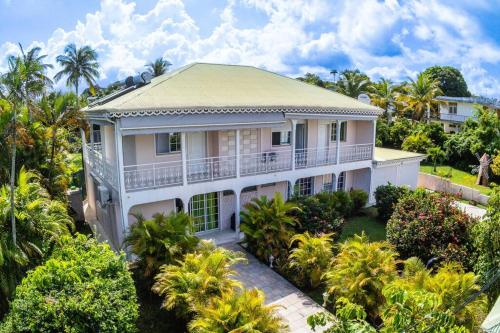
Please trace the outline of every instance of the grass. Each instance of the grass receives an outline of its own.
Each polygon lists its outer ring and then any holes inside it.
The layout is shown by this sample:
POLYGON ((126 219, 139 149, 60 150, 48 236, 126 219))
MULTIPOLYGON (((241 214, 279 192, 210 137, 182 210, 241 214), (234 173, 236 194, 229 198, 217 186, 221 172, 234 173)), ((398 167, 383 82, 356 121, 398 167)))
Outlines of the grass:
POLYGON ((342 230, 339 240, 339 242, 345 241, 347 238, 351 237, 356 234, 360 234, 364 231, 371 241, 381 241, 386 239, 386 231, 385 224, 381 222, 376 219, 376 208, 371 207, 365 209, 359 214, 355 216, 348 218, 342 230))
POLYGON ((439 176, 444 177, 454 183, 462 185, 473 188, 479 190, 482 194, 489 195, 491 194, 491 188, 475 184, 477 176, 461 170, 445 165, 437 166, 437 172, 433 172, 433 166, 424 164, 420 166, 420 172, 439 176), (451 172, 451 178, 446 176, 451 172))

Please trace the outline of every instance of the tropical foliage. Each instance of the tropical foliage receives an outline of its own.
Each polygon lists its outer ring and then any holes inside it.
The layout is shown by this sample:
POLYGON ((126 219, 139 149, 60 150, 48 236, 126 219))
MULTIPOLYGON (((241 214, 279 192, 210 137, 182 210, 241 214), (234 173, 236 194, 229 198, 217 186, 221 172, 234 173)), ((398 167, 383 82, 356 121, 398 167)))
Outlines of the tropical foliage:
POLYGON ((231 267, 245 260, 241 253, 235 252, 221 248, 206 250, 202 250, 192 253, 187 253, 183 259, 175 264, 164 265, 160 268, 160 272, 155 278, 155 283, 152 289, 153 291, 164 298, 163 307, 168 310, 175 310, 180 317, 187 318, 191 317, 197 310, 207 306, 212 297, 219 297, 225 294, 230 293, 236 288, 241 288, 241 284, 237 281, 233 279, 237 272, 231 267))
POLYGON ((289 264, 295 274, 293 276, 296 283, 303 287, 310 288, 315 288, 319 286, 322 280, 323 275, 330 264, 333 256, 333 251, 332 234, 325 234, 317 236, 312 236, 306 232, 307 233, 295 235, 291 240, 291 246, 297 245, 292 250, 289 256, 289 264))
POLYGON ((265 305, 264 301, 265 299, 263 292, 255 288, 250 290, 236 291, 224 294, 220 297, 212 299, 206 307, 200 307, 193 321, 189 322, 189 331, 195 333, 215 333, 238 332, 256 332, 277 333, 288 332, 287 327, 283 320, 277 313, 278 305, 265 305))
POLYGON ((154 61, 147 64, 146 65, 148 72, 150 72, 154 77, 159 76, 167 72, 169 68, 172 64, 163 58, 161 57, 159 58, 158 58, 154 61))
POLYGON ((413 119, 420 120, 426 115, 426 118, 429 119, 433 101, 435 97, 442 94, 442 92, 439 87, 439 81, 424 73, 420 73, 416 80, 410 79, 410 81, 404 88, 404 93, 399 96, 400 101, 406 105, 405 110, 412 112, 413 119))
POLYGON ((424 73, 428 75, 433 79, 439 81, 439 87, 443 95, 447 96, 458 97, 466 97, 471 96, 467 84, 464 79, 463 76, 459 70, 453 67, 449 66, 433 66, 426 69, 424 73))
POLYGON ((360 189, 351 189, 348 194, 352 202, 352 213, 356 213, 367 204, 368 200, 368 193, 360 189))
POLYGON ((300 232, 308 232, 312 234, 323 233, 334 233, 338 235, 344 222, 343 214, 344 210, 339 210, 339 206, 343 201, 335 200, 337 197, 345 199, 343 203, 348 202, 347 207, 350 205, 350 198, 344 194, 340 195, 336 195, 324 192, 311 196, 298 196, 293 199, 293 201, 300 209, 295 212, 299 223, 296 229, 300 232))
POLYGON ((396 260, 397 254, 389 243, 385 242, 378 242, 370 243, 366 235, 362 234, 361 236, 357 235, 343 243, 340 244, 338 253, 329 269, 324 275, 328 292, 330 296, 337 300, 343 296, 352 302, 362 306, 366 311, 370 319, 373 320, 378 316, 380 306, 386 302, 381 290, 386 285, 396 278, 396 260))
POLYGON ((152 276, 158 272, 160 266, 167 264, 172 264, 181 259, 186 253, 193 252, 197 245, 199 240, 194 234, 192 218, 187 213, 172 213, 168 216, 161 213, 156 213, 152 219, 147 220, 140 214, 135 215, 137 222, 133 224, 127 237, 125 243, 138 258, 136 265, 143 272, 146 277, 152 276))
POLYGON ((409 188, 404 186, 397 186, 390 183, 386 185, 382 185, 377 187, 374 193, 376 202, 376 206, 378 214, 378 218, 383 222, 387 222, 393 213, 395 204, 397 203, 400 198, 409 192, 409 188))
POLYGON ((294 233, 294 228, 298 225, 297 218, 292 214, 300 209, 293 202, 285 202, 281 193, 276 191, 273 199, 268 199, 265 195, 259 198, 255 198, 249 203, 245 205, 245 209, 241 213, 241 230, 245 235, 249 250, 253 253, 260 259, 267 262, 271 255, 275 258, 286 258, 288 255, 288 245, 290 240, 294 233))
POLYGON ((124 254, 116 255, 107 244, 97 242, 96 240, 80 235, 75 238, 67 237, 61 238, 61 245, 44 264, 31 271, 18 287, 9 313, 0 331, 7 332, 136 332, 135 322, 138 315, 138 306, 136 301, 135 290, 131 276, 128 270, 124 254))
POLYGON ((445 260, 459 262, 468 269, 472 268, 476 258, 471 235, 472 228, 477 221, 466 214, 456 206, 454 197, 438 193, 433 193, 422 190, 416 190, 400 198, 387 225, 387 239, 393 245, 403 258, 418 257, 425 262, 434 257, 439 257, 445 260))

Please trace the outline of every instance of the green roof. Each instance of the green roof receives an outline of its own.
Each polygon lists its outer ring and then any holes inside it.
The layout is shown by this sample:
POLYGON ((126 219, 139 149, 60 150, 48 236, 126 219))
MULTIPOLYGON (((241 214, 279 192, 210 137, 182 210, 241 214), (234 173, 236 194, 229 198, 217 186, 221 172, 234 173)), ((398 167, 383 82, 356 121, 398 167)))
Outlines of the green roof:
POLYGON ((400 160, 413 159, 417 158, 424 159, 426 155, 418 153, 411 152, 393 149, 375 147, 374 161, 380 163, 400 160))
POLYGON ((381 113, 380 109, 376 107, 338 93, 258 68, 248 66, 195 63, 152 79, 150 83, 103 103, 97 103, 84 109, 84 111, 105 111, 120 116, 119 113, 130 113, 144 111, 148 112, 161 111, 165 113, 182 113, 192 111, 196 113, 205 112, 263 112, 272 111, 346 113, 351 113, 375 116, 381 113))

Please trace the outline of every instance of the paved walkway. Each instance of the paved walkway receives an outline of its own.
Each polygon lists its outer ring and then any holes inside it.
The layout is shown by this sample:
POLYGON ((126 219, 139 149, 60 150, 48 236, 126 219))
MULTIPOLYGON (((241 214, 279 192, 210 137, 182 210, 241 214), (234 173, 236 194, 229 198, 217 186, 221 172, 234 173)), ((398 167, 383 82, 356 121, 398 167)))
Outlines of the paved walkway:
POLYGON ((264 291, 266 296, 266 303, 271 304, 277 304, 282 306, 279 310, 280 315, 287 320, 291 333, 306 333, 313 332, 307 324, 307 317, 312 314, 324 310, 323 308, 281 276, 267 266, 258 261, 255 257, 244 250, 241 246, 235 243, 222 245, 226 248, 244 253, 248 260, 248 264, 240 264, 235 267, 239 274, 236 278, 242 282, 246 288, 251 288, 255 287, 264 291))
POLYGON ((486 214, 486 210, 466 203, 458 201, 456 201, 457 206, 462 209, 465 213, 473 217, 477 218, 482 219, 485 214, 486 214))

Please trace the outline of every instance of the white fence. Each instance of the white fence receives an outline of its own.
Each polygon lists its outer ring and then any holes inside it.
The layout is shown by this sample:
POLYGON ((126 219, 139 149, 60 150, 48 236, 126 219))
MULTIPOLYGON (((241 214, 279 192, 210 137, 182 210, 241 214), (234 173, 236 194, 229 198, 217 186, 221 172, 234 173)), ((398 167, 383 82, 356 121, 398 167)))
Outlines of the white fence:
POLYGON ((453 183, 449 180, 441 177, 424 173, 419 173, 418 182, 418 186, 426 188, 434 191, 443 192, 459 195, 462 199, 471 200, 477 202, 486 206, 489 199, 489 196, 482 194, 477 190, 466 186, 453 183))

